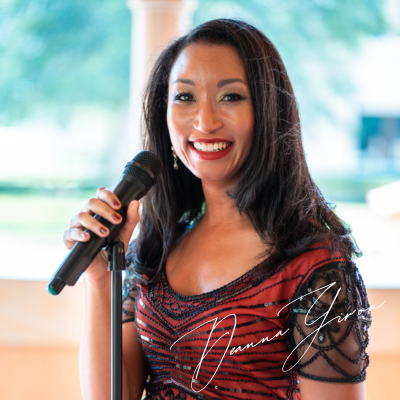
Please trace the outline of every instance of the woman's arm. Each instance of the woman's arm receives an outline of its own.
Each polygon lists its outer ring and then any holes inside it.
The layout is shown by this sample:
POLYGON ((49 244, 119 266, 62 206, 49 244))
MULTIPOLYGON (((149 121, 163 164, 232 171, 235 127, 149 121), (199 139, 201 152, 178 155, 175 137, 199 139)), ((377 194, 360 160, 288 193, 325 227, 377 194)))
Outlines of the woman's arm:
MULTIPOLYGON (((82 331, 80 351, 80 373, 83 396, 85 400, 109 400, 111 396, 111 305, 110 297, 111 279, 107 279, 102 283, 92 282, 84 277, 85 293, 84 317, 82 331)), ((131 322, 123 324, 123 400, 141 400, 147 375, 146 365, 141 345, 137 337, 135 324, 131 322)))
MULTIPOLYGON (((85 290, 84 299, 84 314, 80 346, 80 377, 83 396, 84 400, 105 400, 111 398, 111 331, 110 327, 111 321, 111 309, 110 294, 111 286, 110 279, 105 279, 103 283, 90 282, 84 275, 84 286, 85 290)), ((124 395, 124 399, 129 399, 129 392, 127 397, 124 395)), ((122 390, 125 394, 126 389, 122 390)))
POLYGON ((354 264, 350 262, 332 261, 316 269, 301 287, 300 292, 296 294, 296 303, 289 315, 289 324, 292 329, 288 337, 289 347, 296 350, 297 359, 295 365, 298 372, 300 391, 302 400, 310 400, 321 399, 366 400, 365 378, 369 360, 366 350, 368 343, 368 329, 371 323, 367 294, 361 278, 354 264))
POLYGON ((139 400, 142 398, 144 387, 148 375, 147 364, 142 349, 141 343, 139 341, 135 323, 131 322, 123 324, 123 353, 124 369, 127 373, 123 377, 123 381, 128 382, 126 389, 129 393, 129 400, 139 400))
MULTIPOLYGON (((107 254, 102 250, 84 273, 84 315, 81 338, 80 353, 80 373, 83 396, 85 400, 109 400, 111 395, 111 274, 107 270, 107 254)), ((96 198, 89 199, 82 211, 71 220, 70 227, 64 234, 64 242, 69 250, 77 241, 82 242, 89 240, 91 234, 84 232, 85 228, 104 238, 109 234, 108 229, 95 219, 93 215, 97 214, 117 225, 123 221, 115 212, 121 206, 115 194, 104 188, 99 188, 96 198)), ((146 369, 140 343, 132 327, 124 327, 123 332, 123 400, 133 400, 140 399, 143 390, 146 373, 146 369)), ((134 229, 139 221, 138 206, 138 201, 132 201, 128 207, 126 221, 119 231, 119 238, 124 244, 126 252, 134 229)))
POLYGON ((337 383, 323 382, 305 378, 299 376, 301 400, 306 400, 366 400, 366 387, 365 382, 355 383, 337 383))

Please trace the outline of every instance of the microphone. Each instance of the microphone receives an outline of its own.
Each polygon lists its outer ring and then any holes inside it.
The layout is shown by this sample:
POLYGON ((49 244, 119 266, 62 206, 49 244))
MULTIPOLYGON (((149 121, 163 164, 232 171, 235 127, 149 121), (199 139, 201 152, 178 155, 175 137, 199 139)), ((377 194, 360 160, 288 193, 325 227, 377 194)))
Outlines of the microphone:
POLYGON ((136 155, 132 161, 127 163, 119 182, 113 191, 118 198, 121 204, 120 209, 115 211, 121 215, 122 219, 121 223, 117 225, 113 224, 97 214, 93 217, 109 229, 109 234, 106 238, 101 237, 87 229, 84 231, 90 233, 90 239, 86 242, 76 242, 74 246, 59 268, 53 276, 51 281, 48 285, 48 290, 51 294, 55 295, 59 294, 65 285, 73 286, 81 275, 87 268, 101 250, 111 244, 126 221, 127 208, 131 201, 138 200, 147 194, 147 193, 155 183, 162 169, 163 165, 159 157, 148 151, 142 151, 136 155))

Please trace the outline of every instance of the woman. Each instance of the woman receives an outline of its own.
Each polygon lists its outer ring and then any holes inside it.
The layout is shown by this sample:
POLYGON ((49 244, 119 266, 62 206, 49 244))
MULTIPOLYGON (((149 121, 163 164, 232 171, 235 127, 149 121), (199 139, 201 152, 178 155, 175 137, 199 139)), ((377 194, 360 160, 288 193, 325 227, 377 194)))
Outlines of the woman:
MULTIPOLYGON (((311 178, 305 160, 295 99, 289 79, 276 49, 261 32, 243 21, 216 20, 205 23, 169 45, 159 57, 153 69, 144 100, 144 148, 161 157, 165 167, 157 184, 141 202, 139 236, 129 245, 128 258, 129 268, 125 283, 123 341, 123 399, 140 399, 145 387, 147 399, 256 399, 264 397, 279 399, 365 399, 365 371, 369 360, 365 352, 370 317, 364 284, 350 258, 360 255, 350 236, 350 231, 331 210, 311 178)), ((85 399, 110 399, 110 298, 110 275, 107 271, 105 254, 100 254, 85 273, 85 313, 81 345, 81 379, 85 399)), ((92 217, 96 213, 115 223, 122 222, 115 212, 120 206, 116 195, 101 187, 96 195, 72 221, 64 237, 67 248, 90 237, 82 231, 86 228, 104 237, 108 230, 92 217)), ((139 220, 138 202, 134 200, 128 209, 127 221, 120 231, 120 237, 127 249, 133 231, 139 220)))

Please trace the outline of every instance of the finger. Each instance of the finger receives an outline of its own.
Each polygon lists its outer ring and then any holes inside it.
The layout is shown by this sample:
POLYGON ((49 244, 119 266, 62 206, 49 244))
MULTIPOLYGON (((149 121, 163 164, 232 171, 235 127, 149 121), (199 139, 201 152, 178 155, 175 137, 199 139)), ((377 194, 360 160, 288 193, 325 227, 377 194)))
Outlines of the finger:
POLYGON ((131 238, 133 232, 136 226, 140 219, 139 212, 138 213, 139 205, 139 201, 135 200, 129 204, 127 211, 126 223, 124 224, 119 232, 119 236, 122 242, 124 242, 126 250, 128 245, 131 238))
POLYGON ((139 208, 140 204, 138 200, 134 200, 129 204, 127 212, 127 217, 126 219, 128 224, 133 224, 136 226, 140 218, 139 213, 139 208))
POLYGON ((110 222, 116 225, 122 223, 122 217, 116 211, 103 201, 97 198, 91 198, 85 205, 82 211, 90 214, 91 215, 97 214, 103 217, 110 222))
POLYGON ((96 197, 98 198, 107 204, 111 207, 116 210, 120 208, 121 204, 117 196, 109 189, 102 187, 97 190, 96 197))
POLYGON ((72 219, 70 224, 70 228, 76 228, 80 229, 84 228, 88 229, 93 232, 102 237, 106 237, 109 233, 108 228, 102 224, 91 215, 86 212, 80 212, 72 219))
POLYGON ((63 238, 65 244, 68 249, 72 248, 76 242, 85 242, 89 240, 90 238, 90 233, 86 232, 82 229, 76 228, 65 230, 63 238))

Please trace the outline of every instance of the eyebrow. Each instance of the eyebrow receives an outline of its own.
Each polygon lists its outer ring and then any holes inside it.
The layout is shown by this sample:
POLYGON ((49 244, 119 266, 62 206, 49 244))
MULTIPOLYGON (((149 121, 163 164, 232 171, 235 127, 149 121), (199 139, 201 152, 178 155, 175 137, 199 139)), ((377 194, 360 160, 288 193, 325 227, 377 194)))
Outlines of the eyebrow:
POLYGON ((180 78, 176 79, 173 83, 174 84, 178 82, 185 83, 183 84, 188 84, 194 86, 194 81, 190 79, 181 79, 180 78))
MULTIPOLYGON (((220 88, 231 83, 238 82, 242 82, 240 83, 246 84, 246 82, 241 79, 237 78, 234 78, 230 79, 226 79, 222 80, 217 83, 217 87, 220 88)), ((194 81, 190 79, 182 79, 178 78, 172 83, 174 84, 178 82, 179 82, 190 85, 195 86, 194 81)))
POLYGON ((242 79, 236 78, 232 78, 234 79, 228 79, 222 80, 218 82, 217 87, 221 88, 222 87, 231 83, 238 82, 242 82, 240 83, 247 84, 242 79))

